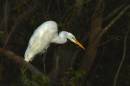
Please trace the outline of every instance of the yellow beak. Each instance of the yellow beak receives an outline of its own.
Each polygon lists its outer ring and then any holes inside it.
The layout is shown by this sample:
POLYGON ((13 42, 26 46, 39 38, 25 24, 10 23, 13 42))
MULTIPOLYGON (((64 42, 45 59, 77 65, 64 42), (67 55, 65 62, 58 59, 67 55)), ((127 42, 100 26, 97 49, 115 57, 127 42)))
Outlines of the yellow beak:
POLYGON ((84 50, 85 50, 85 47, 77 40, 75 40, 74 43, 76 44, 84 50))

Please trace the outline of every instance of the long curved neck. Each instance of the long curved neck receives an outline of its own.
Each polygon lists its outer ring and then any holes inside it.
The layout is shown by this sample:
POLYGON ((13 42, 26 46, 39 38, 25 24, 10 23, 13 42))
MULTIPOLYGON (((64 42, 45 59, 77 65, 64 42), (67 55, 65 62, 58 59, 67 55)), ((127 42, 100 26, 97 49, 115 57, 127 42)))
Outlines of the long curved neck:
POLYGON ((66 43, 67 42, 66 31, 61 31, 60 33, 55 35, 54 39, 52 41, 53 43, 62 44, 66 43))

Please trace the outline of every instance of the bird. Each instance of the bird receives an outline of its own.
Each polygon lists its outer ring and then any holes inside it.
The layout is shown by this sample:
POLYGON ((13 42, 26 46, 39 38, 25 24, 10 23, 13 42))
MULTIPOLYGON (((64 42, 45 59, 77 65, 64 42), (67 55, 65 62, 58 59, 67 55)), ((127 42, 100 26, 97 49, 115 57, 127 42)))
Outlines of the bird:
POLYGON ((25 52, 24 56, 24 60, 27 62, 31 62, 37 54, 42 53, 42 54, 46 52, 47 49, 51 43, 62 44, 66 43, 67 41, 68 40, 69 40, 75 44, 76 44, 83 49, 85 49, 85 48, 76 38, 72 33, 66 31, 62 31, 58 33, 58 25, 55 21, 51 20, 47 20, 49 21, 44 22, 35 30, 34 31, 32 35, 29 40, 28 46, 25 52))

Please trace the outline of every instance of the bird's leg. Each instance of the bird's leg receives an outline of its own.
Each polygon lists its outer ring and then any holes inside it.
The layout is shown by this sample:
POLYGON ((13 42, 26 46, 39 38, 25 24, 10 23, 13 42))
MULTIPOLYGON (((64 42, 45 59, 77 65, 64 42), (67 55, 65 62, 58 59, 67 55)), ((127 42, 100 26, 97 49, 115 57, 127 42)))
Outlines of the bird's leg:
POLYGON ((45 74, 46 71, 46 64, 45 64, 47 52, 46 52, 42 55, 43 59, 43 70, 45 74))
POLYGON ((22 74, 26 75, 24 74, 26 74, 27 67, 24 63, 22 66, 22 71, 21 69, 22 74))

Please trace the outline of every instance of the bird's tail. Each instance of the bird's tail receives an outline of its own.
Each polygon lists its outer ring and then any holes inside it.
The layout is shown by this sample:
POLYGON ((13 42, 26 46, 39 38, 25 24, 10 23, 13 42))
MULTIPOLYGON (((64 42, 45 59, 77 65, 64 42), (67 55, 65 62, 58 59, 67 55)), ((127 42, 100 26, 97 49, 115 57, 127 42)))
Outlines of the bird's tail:
POLYGON ((27 62, 32 61, 33 57, 32 53, 28 51, 30 50, 27 49, 24 55, 25 58, 23 59, 27 62))

